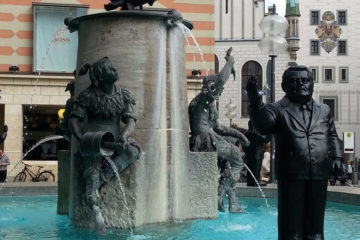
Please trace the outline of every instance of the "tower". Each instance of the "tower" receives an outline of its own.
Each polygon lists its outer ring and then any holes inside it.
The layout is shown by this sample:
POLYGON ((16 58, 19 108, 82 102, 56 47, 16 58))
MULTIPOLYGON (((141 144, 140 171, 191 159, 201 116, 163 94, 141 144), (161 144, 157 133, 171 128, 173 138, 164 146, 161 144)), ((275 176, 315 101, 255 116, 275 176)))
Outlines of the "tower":
POLYGON ((287 0, 286 8, 286 12, 285 16, 288 21, 289 25, 289 27, 286 33, 286 39, 289 45, 288 50, 290 57, 291 61, 295 62, 297 57, 297 56, 296 52, 300 49, 299 46, 299 25, 298 23, 300 15, 299 6, 299 1, 297 0, 287 0))

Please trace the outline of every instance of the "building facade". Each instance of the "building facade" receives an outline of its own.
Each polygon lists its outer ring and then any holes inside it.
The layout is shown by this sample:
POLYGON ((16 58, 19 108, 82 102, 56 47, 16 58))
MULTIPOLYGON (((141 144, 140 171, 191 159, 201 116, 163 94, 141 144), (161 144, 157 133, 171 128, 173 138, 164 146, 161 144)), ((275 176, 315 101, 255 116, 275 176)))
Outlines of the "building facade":
MULTIPOLYGON (((8 170, 10 181, 21 168, 20 161, 24 153, 28 150, 38 141, 46 136, 58 134, 59 122, 58 111, 64 107, 69 95, 65 90, 67 83, 73 79, 73 71, 76 67, 77 38, 76 33, 70 34, 62 22, 67 15, 73 17, 105 11, 103 6, 110 1, 103 0, 3 0, 0 3, 0 87, 1 91, 0 108, 0 132, 5 124, 9 126, 8 136, 3 146, 1 146, 11 159, 11 164, 8 170), (16 164, 19 168, 13 168, 16 164)), ((189 39, 189 45, 186 49, 186 67, 187 75, 191 76, 192 69, 201 69, 204 74, 205 69, 210 73, 214 73, 214 0, 157 0, 151 8, 166 8, 179 10, 184 18, 192 22, 194 27, 192 32, 201 48, 204 56, 205 64, 200 60, 200 55, 196 50, 195 42, 189 39)), ((67 145, 59 140, 46 142, 29 153, 25 158, 26 162, 32 165, 40 165, 57 172, 57 151, 67 145)), ((189 79, 189 88, 195 89, 192 80, 189 79)))
MULTIPOLYGON (((258 46, 259 42, 264 36, 259 26, 260 22, 265 15, 265 1, 261 0, 251 0, 227 1, 215 0, 215 43, 216 65, 215 69, 221 69, 226 60, 224 58, 229 47, 233 47, 232 55, 234 55, 236 76, 234 80, 232 75, 225 86, 224 92, 220 98, 219 104, 220 122, 226 125, 230 124, 230 120, 225 116, 227 111, 226 106, 230 102, 236 106, 236 116, 231 122, 243 128, 247 129, 249 117, 247 111, 248 99, 245 91, 248 78, 252 75, 256 76, 262 89, 267 89, 267 72, 269 56, 261 52, 258 46)), ((281 88, 281 80, 282 74, 287 67, 290 59, 288 53, 279 55, 275 59, 275 99, 278 100, 283 96, 283 92, 281 88)), ((262 99, 266 102, 266 95, 262 99)))
MULTIPOLYGON (((329 105, 332 111, 339 137, 343 140, 343 132, 355 132, 355 144, 359 142, 360 138, 360 99, 359 95, 360 91, 360 85, 359 81, 360 73, 360 66, 358 50, 360 49, 360 38, 358 24, 360 21, 357 17, 359 10, 358 4, 354 4, 354 1, 347 0, 330 2, 325 0, 312 1, 308 0, 302 0, 299 4, 301 15, 299 19, 300 50, 298 52, 297 63, 309 66, 315 78, 315 85, 314 98, 318 101, 329 105)), ((355 146, 355 156, 359 156, 360 149, 355 146)))

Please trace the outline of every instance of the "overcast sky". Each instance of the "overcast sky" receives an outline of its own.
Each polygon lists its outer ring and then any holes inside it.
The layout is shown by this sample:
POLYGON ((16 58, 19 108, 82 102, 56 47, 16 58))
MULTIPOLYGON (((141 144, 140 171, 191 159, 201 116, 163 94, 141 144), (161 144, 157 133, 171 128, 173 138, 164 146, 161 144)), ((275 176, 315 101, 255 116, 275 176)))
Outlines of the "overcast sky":
POLYGON ((285 14, 285 10, 286 0, 265 0, 266 9, 265 12, 267 12, 267 6, 269 6, 275 4, 276 6, 276 10, 279 15, 284 16, 285 14))

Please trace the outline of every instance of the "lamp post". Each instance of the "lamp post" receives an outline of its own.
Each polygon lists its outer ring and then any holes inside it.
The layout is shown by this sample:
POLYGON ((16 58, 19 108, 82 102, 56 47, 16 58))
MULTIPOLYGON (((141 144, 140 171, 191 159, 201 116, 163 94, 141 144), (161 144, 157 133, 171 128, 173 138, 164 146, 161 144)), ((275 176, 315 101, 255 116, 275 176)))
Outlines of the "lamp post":
POLYGON ((225 109, 226 107, 227 112, 226 110, 225 116, 230 120, 230 128, 232 124, 232 119, 236 118, 237 113, 236 112, 236 107, 235 105, 231 103, 231 99, 227 105, 226 103, 225 109))
MULTIPOLYGON (((270 85, 271 98, 271 102, 275 102, 275 57, 279 54, 287 52, 288 45, 285 38, 281 36, 287 29, 289 25, 287 19, 283 17, 276 14, 276 7, 274 3, 273 8, 273 13, 263 18, 259 24, 261 29, 265 36, 259 43, 259 47, 261 51, 269 56, 271 60, 270 71, 270 79, 271 87, 270 85)), ((271 180, 273 183, 275 179, 275 175, 274 168, 275 168, 274 159, 275 146, 274 137, 272 137, 271 140, 270 165, 270 172, 271 180)))

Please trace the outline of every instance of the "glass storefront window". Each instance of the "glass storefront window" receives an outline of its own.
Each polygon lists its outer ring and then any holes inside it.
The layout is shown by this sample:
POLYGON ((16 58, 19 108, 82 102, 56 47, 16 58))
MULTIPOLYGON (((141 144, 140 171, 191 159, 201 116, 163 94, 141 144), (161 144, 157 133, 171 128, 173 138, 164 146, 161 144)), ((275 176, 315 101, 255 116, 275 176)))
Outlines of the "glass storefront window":
MULTIPOLYGON (((23 155, 30 149, 38 142, 46 137, 56 135, 61 135, 59 128, 60 124, 60 120, 58 116, 58 110, 65 107, 64 106, 50 105, 23 105, 23 155)), ((51 140, 41 144, 31 151, 23 160, 57 160, 57 150, 64 149, 68 148, 68 144, 65 140, 61 139, 59 140, 51 140)))

